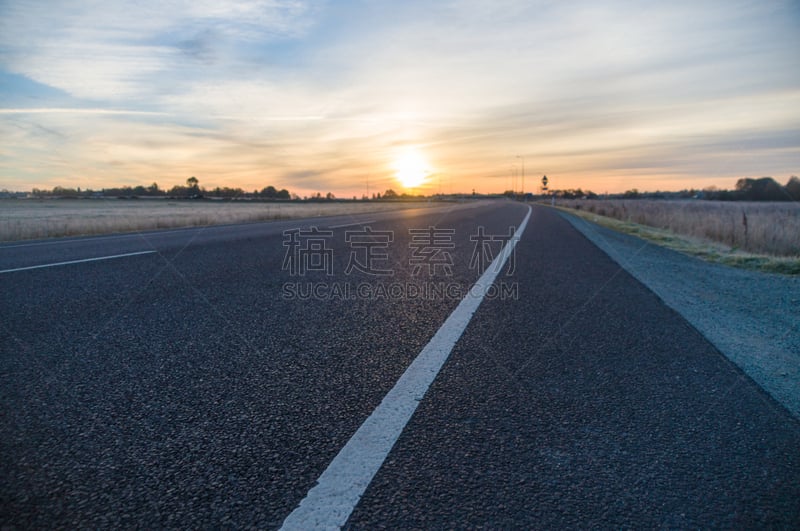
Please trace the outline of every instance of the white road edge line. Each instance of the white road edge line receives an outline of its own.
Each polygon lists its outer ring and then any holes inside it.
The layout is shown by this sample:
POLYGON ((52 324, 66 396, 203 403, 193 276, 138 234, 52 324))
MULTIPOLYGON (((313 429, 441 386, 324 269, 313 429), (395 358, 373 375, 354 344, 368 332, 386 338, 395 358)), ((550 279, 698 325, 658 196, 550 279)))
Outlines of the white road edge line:
POLYGON ((527 214, 512 238, 486 270, 380 403, 340 451, 299 505, 284 521, 281 530, 329 529, 342 528, 369 484, 379 469, 446 360, 522 235, 532 211, 529 205, 527 214))
POLYGON ((122 254, 99 257, 76 260, 54 263, 31 266, 17 268, 4 270, 0 270, 0 274, 21 271, 53 267, 74 264, 97 261, 141 255, 154 253, 157 251, 151 250, 147 251, 144 251, 122 254))
POLYGON ((327 228, 331 229, 336 229, 354 226, 365 225, 373 223, 375 223, 375 220, 371 220, 369 221, 359 222, 355 222, 346 224, 331 226, 327 228))

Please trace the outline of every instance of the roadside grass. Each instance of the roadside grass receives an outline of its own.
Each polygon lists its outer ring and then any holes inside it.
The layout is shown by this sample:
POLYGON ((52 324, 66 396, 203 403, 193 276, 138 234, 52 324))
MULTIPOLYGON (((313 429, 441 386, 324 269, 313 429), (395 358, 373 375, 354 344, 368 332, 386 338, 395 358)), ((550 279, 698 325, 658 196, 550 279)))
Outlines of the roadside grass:
POLYGON ((602 200, 561 200, 557 204, 616 219, 668 230, 676 234, 719 243, 745 252, 775 256, 800 256, 800 202, 733 202, 686 200, 602 200))
POLYGON ((145 200, 115 200, 9 199, 0 201, 0 241, 9 241, 144 231, 148 230, 307 218, 351 214, 359 214, 401 209, 441 206, 442 202, 370 202, 298 203, 195 201, 145 200))
POLYGON ((654 227, 644 224, 616 219, 589 211, 558 204, 555 208, 616 231, 636 236, 667 248, 711 262, 756 271, 789 275, 800 275, 800 255, 780 256, 748 252, 729 245, 691 236, 680 234, 668 229, 654 227))

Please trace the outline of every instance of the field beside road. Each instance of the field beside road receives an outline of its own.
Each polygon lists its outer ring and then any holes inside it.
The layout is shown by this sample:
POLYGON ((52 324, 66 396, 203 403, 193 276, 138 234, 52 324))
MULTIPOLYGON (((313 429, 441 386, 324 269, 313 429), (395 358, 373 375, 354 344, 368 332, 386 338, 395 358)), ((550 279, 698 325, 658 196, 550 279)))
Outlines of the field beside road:
POLYGON ((561 200, 559 205, 633 223, 669 230, 675 233, 719 243, 747 252, 767 254, 777 256, 800 256, 800 203, 788 202, 773 203, 751 202, 634 200, 561 200))
POLYGON ((618 231, 638 236, 675 250, 714 262, 750 269, 788 274, 800 274, 800 204, 792 203, 638 200, 560 200, 556 205, 588 220, 618 231))
POLYGON ((121 200, 111 199, 89 200, 43 200, 24 199, 20 200, 0 200, 0 241, 11 241, 57 237, 143 231, 157 229, 292 219, 349 214, 357 214, 409 208, 417 208, 441 204, 429 202, 251 202, 164 200, 121 200))

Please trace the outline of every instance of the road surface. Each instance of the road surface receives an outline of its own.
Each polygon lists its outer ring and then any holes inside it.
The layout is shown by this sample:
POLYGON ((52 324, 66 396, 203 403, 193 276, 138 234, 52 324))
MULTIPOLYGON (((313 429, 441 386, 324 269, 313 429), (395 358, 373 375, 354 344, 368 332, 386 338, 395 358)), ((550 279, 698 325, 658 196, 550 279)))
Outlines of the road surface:
POLYGON ((800 423, 717 350, 688 323, 551 210, 508 202, 492 202, 423 210, 2 245, 0 249, 0 528, 288 528, 340 525, 354 529, 394 528, 733 527, 797 528, 800 524, 800 423), (413 405, 405 414, 394 399, 408 383, 413 405), (438 357, 441 367, 408 369, 422 355, 438 357), (488 272, 493 283, 482 292, 469 290, 488 272), (356 492, 356 504, 324 489, 356 492), (499 250, 503 245, 516 245, 506 257, 499 250), (462 299, 476 300, 466 311, 462 299))

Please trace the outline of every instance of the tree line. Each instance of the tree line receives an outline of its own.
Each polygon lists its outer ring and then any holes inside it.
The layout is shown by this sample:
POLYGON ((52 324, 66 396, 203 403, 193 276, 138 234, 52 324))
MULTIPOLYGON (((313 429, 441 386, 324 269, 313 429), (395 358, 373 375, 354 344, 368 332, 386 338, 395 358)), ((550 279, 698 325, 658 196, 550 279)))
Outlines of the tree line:
MULTIPOLYGON (((667 192, 642 192, 635 188, 621 193, 600 195, 589 190, 576 189, 552 190, 539 197, 555 197, 561 199, 596 199, 600 198, 621 199, 698 199, 728 201, 800 201, 800 178, 793 176, 783 186, 771 177, 739 179, 733 190, 719 189, 715 187, 667 192)), ((50 190, 34 188, 30 195, 37 198, 140 198, 157 197, 183 199, 241 199, 298 200, 302 198, 285 190, 270 186, 248 192, 241 188, 217 187, 210 189, 200 186, 197 177, 190 177, 184 186, 176 185, 169 189, 163 189, 155 182, 148 186, 131 186, 104 188, 99 190, 63 187, 57 186, 50 190)), ((372 193, 372 200, 414 200, 425 199, 424 195, 399 194, 390 189, 382 193, 372 193)), ((330 192, 326 194, 317 193, 301 199, 312 201, 328 201, 338 199, 330 192)), ((21 197, 24 193, 2 190, 0 197, 21 197)), ((500 195, 518 198, 519 192, 507 191, 500 195)), ((525 199, 532 200, 537 196, 532 193, 525 193, 525 199)), ((368 196, 362 195, 361 200, 370 200, 368 196)))
MULTIPOLYGON (((781 185, 771 177, 753 178, 743 178, 738 180, 733 190, 726 190, 713 187, 702 189, 692 189, 670 192, 657 191, 653 192, 642 192, 635 188, 616 194, 604 194, 602 198, 617 199, 697 199, 727 201, 800 201, 800 178, 792 176, 785 185, 781 185)), ((545 196, 554 196, 560 199, 596 199, 602 197, 591 191, 585 191, 579 189, 553 190, 545 196)))
POLYGON ((748 178, 739 179, 736 184, 735 190, 718 190, 714 188, 703 190, 702 194, 704 199, 731 201, 745 200, 750 201, 800 201, 800 178, 792 176, 785 185, 781 185, 771 177, 764 177, 756 179, 748 178))
POLYGON ((247 192, 241 188, 219 187, 208 189, 199 185, 199 180, 193 176, 187 179, 185 186, 177 185, 167 189, 163 189, 155 182, 148 186, 131 186, 104 188, 99 190, 63 187, 57 186, 49 190, 36 188, 32 189, 32 196, 39 198, 140 198, 157 197, 183 199, 217 198, 232 199, 256 198, 288 200, 293 198, 288 190, 284 189, 279 190, 270 185, 258 190, 247 192))
MULTIPOLYGON (((331 192, 324 194, 319 192, 301 198, 285 189, 278 189, 271 185, 249 193, 241 188, 219 187, 208 189, 199 185, 199 180, 193 176, 187 179, 185 186, 176 185, 168 189, 163 189, 155 182, 148 186, 130 186, 106 188, 98 190, 57 186, 51 189, 33 188, 30 195, 36 198, 80 199, 85 198, 117 198, 126 199, 141 198, 210 199, 259 199, 282 200, 329 201, 340 200, 331 192)), ((420 200, 426 197, 422 195, 400 194, 389 188, 383 193, 372 194, 371 200, 420 200)), ((0 197, 25 197, 28 193, 0 190, 0 197)), ((369 201, 369 197, 363 195, 360 200, 369 201)), ((352 200, 357 200, 355 195, 352 200)))

